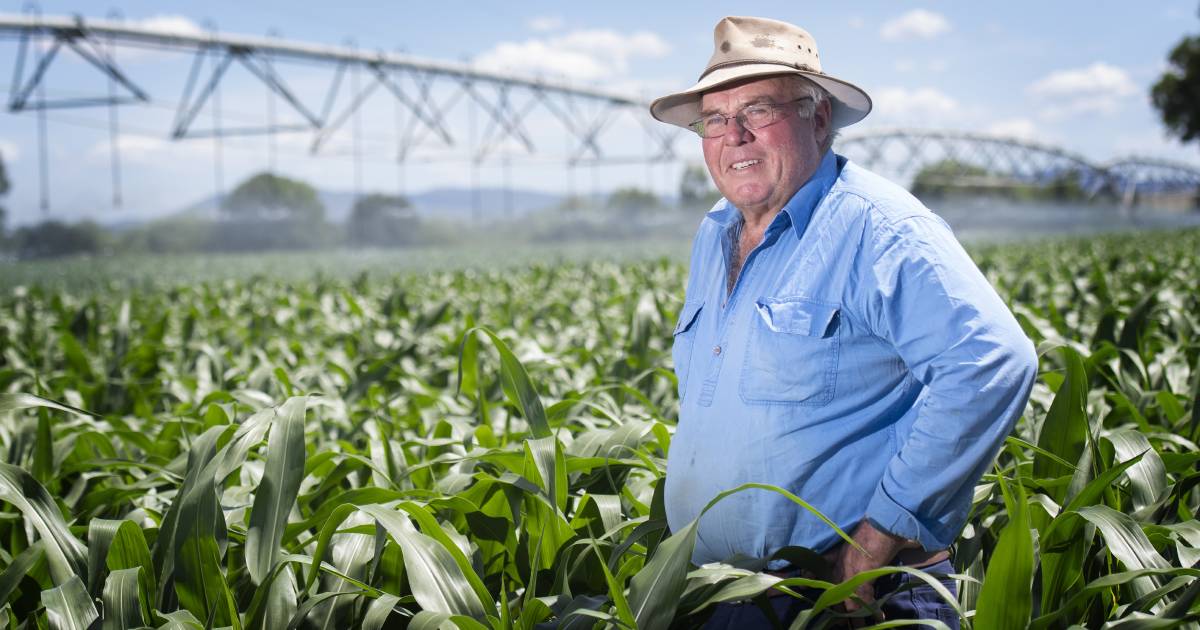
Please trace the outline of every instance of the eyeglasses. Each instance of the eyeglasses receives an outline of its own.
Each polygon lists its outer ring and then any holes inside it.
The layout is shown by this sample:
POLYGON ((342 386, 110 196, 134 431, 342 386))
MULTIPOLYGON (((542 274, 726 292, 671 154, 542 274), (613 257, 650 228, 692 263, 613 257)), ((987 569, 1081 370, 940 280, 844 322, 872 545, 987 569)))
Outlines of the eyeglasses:
POLYGON ((769 103, 759 103, 748 105, 730 117, 719 113, 713 113, 695 121, 687 126, 693 131, 703 138, 709 139, 723 136, 728 130, 728 121, 735 120, 745 129, 756 130, 773 124, 784 118, 791 111, 790 106, 803 101, 811 101, 811 97, 804 97, 787 102, 775 104, 769 103))

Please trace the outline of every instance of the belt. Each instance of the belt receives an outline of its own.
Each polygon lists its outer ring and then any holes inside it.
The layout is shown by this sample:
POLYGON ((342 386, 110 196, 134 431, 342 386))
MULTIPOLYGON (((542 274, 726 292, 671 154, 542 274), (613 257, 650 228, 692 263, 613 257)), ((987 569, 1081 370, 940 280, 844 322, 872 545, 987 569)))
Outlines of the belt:
MULTIPOLYGON (((907 548, 901 550, 895 555, 890 563, 891 566, 902 566, 919 569, 934 565, 949 558, 949 551, 945 549, 929 551, 919 548, 907 548)), ((819 576, 808 570, 792 567, 786 567, 779 570, 767 570, 762 572, 783 579, 794 577, 801 577, 809 579, 824 579, 829 576, 819 576)), ((839 546, 821 555, 831 565, 836 561, 839 550, 839 546)), ((768 592, 769 597, 781 596, 787 594, 772 587, 768 592)))
POLYGON ((895 557, 891 564, 899 566, 904 566, 914 568, 924 568, 943 561, 949 559, 949 552, 945 549, 929 551, 919 548, 902 549, 895 557))

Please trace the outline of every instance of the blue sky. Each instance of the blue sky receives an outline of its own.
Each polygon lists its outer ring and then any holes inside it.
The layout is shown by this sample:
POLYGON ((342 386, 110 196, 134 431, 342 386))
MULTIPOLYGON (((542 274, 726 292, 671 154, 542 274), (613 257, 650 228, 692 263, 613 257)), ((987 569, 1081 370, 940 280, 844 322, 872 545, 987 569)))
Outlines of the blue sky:
MULTIPOLYGON (((1063 147, 1100 161, 1133 153, 1200 164, 1197 147, 1184 147, 1166 137, 1147 92, 1166 65, 1166 54, 1183 35, 1200 32, 1195 2, 861 2, 855 3, 691 2, 686 5, 615 1, 600 3, 444 1, 435 3, 327 2, 133 1, 113 3, 43 1, 43 13, 105 17, 115 9, 127 20, 193 30, 215 25, 220 31, 338 45, 353 41, 358 47, 475 63, 491 69, 556 77, 651 97, 691 84, 710 55, 712 25, 729 12, 777 17, 806 27, 817 39, 826 71, 862 86, 875 98, 875 112, 848 132, 895 126, 984 131, 1026 138, 1063 147)), ((92 217, 106 222, 162 215, 212 195, 217 188, 211 140, 167 141, 171 121, 189 63, 187 56, 117 50, 126 71, 153 96, 154 106, 121 109, 124 206, 113 208, 106 109, 52 112, 49 119, 52 218, 92 217)), ((435 186, 467 186, 473 181, 468 164, 432 150, 399 167, 394 161, 395 108, 384 97, 362 109, 361 190, 417 192, 435 186)), ((547 156, 526 161, 516 152, 508 174, 513 186, 560 192, 602 192, 621 185, 648 186, 663 194, 676 190, 680 164, 569 169, 547 156)), ((5 200, 11 226, 46 217, 39 209, 35 115, 0 113, 0 148, 14 187, 5 200)), ((331 190, 353 190, 356 180, 348 125, 317 158, 306 153, 311 136, 293 134, 275 141, 275 170, 331 190)), ((227 141, 222 151, 224 189, 267 166, 271 149, 265 137, 227 141)), ((222 103, 230 119, 264 117, 267 93, 243 72, 222 85, 222 103)), ((105 91, 105 83, 79 62, 66 56, 56 61, 46 81, 49 95, 105 91)), ((284 77, 317 109, 331 73, 283 66, 284 77)), ((613 125, 606 140, 616 153, 646 151, 645 131, 634 120, 613 125)), ((534 143, 561 153, 567 143, 544 111, 528 119, 534 143)), ((7 91, 15 65, 16 42, 0 39, 0 84, 7 91)), ((503 169, 495 161, 478 169, 479 183, 502 185, 503 169)), ((699 146, 683 137, 674 146, 685 159, 699 160, 699 146)), ((24 3, 5 2, 0 12, 19 13, 24 3)), ((448 123, 466 126, 462 116, 448 123)))

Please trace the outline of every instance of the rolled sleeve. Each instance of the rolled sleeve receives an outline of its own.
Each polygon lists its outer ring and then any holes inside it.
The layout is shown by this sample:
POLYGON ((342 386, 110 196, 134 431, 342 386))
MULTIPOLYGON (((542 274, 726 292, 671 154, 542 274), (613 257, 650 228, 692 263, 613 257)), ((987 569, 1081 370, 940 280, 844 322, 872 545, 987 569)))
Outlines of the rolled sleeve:
POLYGON ((866 509, 866 518, 883 530, 917 541, 927 549, 945 548, 953 541, 964 524, 974 485, 988 467, 1022 412, 1038 368, 1035 350, 1014 317, 940 219, 929 216, 907 217, 879 231, 867 262, 875 290, 868 295, 864 307, 875 334, 893 346, 912 374, 925 388, 913 424, 888 466, 866 509))

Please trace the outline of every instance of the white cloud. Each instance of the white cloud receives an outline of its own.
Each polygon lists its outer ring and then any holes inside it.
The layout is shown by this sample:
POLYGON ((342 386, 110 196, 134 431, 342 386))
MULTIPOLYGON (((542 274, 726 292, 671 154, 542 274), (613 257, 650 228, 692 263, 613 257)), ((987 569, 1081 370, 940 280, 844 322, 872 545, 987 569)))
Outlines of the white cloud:
POLYGON ((1033 95, 1053 98, 1058 97, 1073 97, 1083 95, 1113 94, 1119 96, 1129 95, 1137 91, 1135 84, 1123 69, 1099 61, 1085 68, 1057 71, 1031 84, 1026 90, 1033 95))
POLYGON ((872 115, 880 120, 895 123, 915 123, 924 126, 939 126, 944 119, 954 117, 960 113, 960 105, 955 99, 937 90, 930 88, 909 89, 900 87, 891 87, 879 89, 873 98, 876 112, 872 115))
MULTIPOLYGON (((168 156, 173 162, 184 159, 211 158, 211 143, 184 140, 174 141, 169 139, 145 135, 122 134, 118 137, 117 144, 122 162, 141 162, 156 164, 168 156)), ((103 140, 92 145, 86 152, 87 159, 93 163, 107 163, 111 156, 112 145, 110 140, 103 140)))
POLYGON ((894 70, 899 73, 904 73, 921 72, 931 74, 940 74, 946 72, 950 65, 948 60, 944 59, 935 59, 920 63, 913 59, 909 58, 896 58, 893 63, 894 70))
POLYGON ((948 20, 941 14, 922 9, 915 9, 903 15, 887 22, 880 28, 880 35, 886 41, 899 41, 915 39, 930 39, 951 30, 951 26, 948 20))
POLYGON ((856 15, 852 16, 848 19, 848 24, 851 28, 856 29, 862 29, 865 25, 865 20, 860 16, 856 15))
POLYGON ((490 70, 555 75, 583 81, 603 79, 608 80, 627 71, 630 59, 637 57, 662 57, 670 51, 668 44, 658 35, 647 31, 635 32, 627 35, 611 30, 583 30, 549 38, 533 38, 520 42, 503 42, 476 57, 474 62, 478 67, 490 70))
POLYGON ((5 164, 10 164, 19 160, 21 154, 19 146, 15 143, 4 139, 0 139, 0 154, 5 164))
POLYGON ((1038 138, 1038 131, 1034 122, 1026 118, 1013 118, 1000 120, 993 122, 984 128, 985 133, 992 135, 1022 139, 1030 140, 1038 138))
POLYGON ((1046 120, 1057 120, 1071 116, 1090 113, 1113 114, 1131 97, 1139 93, 1138 88, 1124 69, 1101 62, 1097 62, 1087 67, 1054 72, 1032 83, 1026 88, 1026 92, 1042 100, 1045 105, 1039 115, 1046 120))
POLYGON ((1146 157, 1195 164, 1195 148, 1189 144, 1182 143, 1177 138, 1169 136, 1165 132, 1157 133, 1134 133, 1118 134, 1111 138, 1112 152, 1110 159, 1132 156, 1146 157))
POLYGON ((528 21, 528 27, 532 30, 538 32, 544 32, 558 30, 563 27, 564 23, 562 17, 553 16, 537 16, 528 21))

